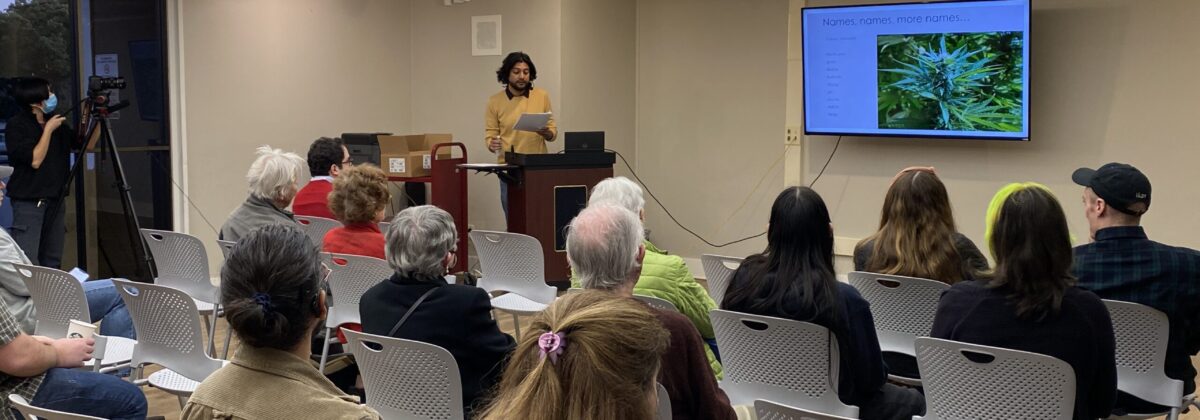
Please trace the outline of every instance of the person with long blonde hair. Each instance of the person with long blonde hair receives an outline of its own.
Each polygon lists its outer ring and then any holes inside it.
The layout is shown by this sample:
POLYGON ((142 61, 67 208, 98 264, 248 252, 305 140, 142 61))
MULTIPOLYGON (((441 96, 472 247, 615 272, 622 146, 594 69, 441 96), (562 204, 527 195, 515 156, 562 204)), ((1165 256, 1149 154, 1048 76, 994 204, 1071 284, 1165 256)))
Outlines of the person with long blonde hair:
POLYGON ((957 232, 947 191, 932 167, 909 167, 898 173, 887 193, 881 213, 879 230, 859 243, 854 252, 855 270, 931 279, 949 284, 972 279, 989 268, 987 260, 971 240, 957 232))
POLYGON ((668 347, 669 335, 643 303, 606 292, 589 290, 560 297, 548 309, 536 316, 525 330, 490 403, 478 418, 486 420, 516 419, 531 420, 561 420, 653 419, 657 403, 656 382, 661 355, 668 347))

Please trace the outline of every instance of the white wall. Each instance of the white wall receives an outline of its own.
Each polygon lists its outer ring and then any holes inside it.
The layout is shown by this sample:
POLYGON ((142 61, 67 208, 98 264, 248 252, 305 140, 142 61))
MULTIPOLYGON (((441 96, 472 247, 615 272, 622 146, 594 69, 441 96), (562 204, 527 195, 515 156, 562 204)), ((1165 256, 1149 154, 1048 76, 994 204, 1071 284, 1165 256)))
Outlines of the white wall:
MULTIPOLYGON (((406 0, 206 0, 180 2, 183 121, 186 139, 185 159, 188 194, 216 229, 246 196, 245 173, 254 157, 253 150, 265 143, 304 155, 313 138, 346 132, 376 130, 406 132, 411 129, 410 76, 410 8, 406 0)), ((188 230, 209 245, 210 266, 217 267, 220 260, 214 241, 218 234, 208 226, 198 212, 190 208, 188 230)))
MULTIPOLYGON (((764 232, 771 203, 783 186, 783 145, 787 72, 787 1, 671 0, 640 0, 637 12, 637 112, 638 173, 681 223, 714 242, 723 242, 764 232)), ((742 256, 764 249, 765 237, 720 249, 707 246, 678 227, 647 197, 647 226, 655 243, 674 253, 690 257, 708 253, 742 256)))
MULTIPOLYGON (((1082 189, 1070 182, 1070 173, 1080 166, 1096 167, 1111 160, 1130 163, 1144 171, 1154 184, 1152 209, 1142 221, 1152 239, 1200 249, 1200 214, 1195 209, 1200 200, 1200 189, 1194 185, 1200 174, 1195 162, 1200 153, 1200 138, 1194 129, 1200 85, 1194 81, 1194 69, 1200 66, 1200 29, 1193 24, 1200 16, 1200 3, 1189 0, 1164 0, 1152 2, 1133 0, 1039 0, 1034 2, 1031 68, 1032 141, 1016 143, 992 141, 845 138, 816 189, 828 202, 838 235, 861 238, 876 229, 883 196, 894 173, 905 166, 919 164, 936 166, 949 191, 960 230, 983 248, 984 212, 994 192, 1008 182, 1035 181, 1050 185, 1062 202, 1075 237, 1082 244, 1089 236, 1079 199, 1082 189)), ((835 138, 813 136, 807 139, 806 179, 812 180, 832 149, 835 138)), ((813 6, 851 4, 855 2, 809 0, 813 6)), ((797 83, 790 83, 789 96, 794 98, 803 93, 797 83)))

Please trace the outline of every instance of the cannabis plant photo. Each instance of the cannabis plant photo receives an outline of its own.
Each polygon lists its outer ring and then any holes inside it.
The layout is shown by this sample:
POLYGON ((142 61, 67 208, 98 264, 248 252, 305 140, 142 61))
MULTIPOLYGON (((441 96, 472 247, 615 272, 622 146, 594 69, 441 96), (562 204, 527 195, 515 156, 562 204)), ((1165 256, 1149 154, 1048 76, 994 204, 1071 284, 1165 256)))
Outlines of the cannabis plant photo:
POLYGON ((878 128, 1017 132, 1022 131, 1023 73, 1023 34, 1019 32, 988 32, 984 33, 889 35, 877 36, 878 88, 878 128))

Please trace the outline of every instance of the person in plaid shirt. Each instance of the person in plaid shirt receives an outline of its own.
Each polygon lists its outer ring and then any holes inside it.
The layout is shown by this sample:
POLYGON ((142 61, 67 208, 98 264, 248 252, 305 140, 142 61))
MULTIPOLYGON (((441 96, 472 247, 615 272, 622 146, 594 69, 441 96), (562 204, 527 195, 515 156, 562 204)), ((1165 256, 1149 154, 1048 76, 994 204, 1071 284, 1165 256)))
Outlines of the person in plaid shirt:
MULTIPOLYGON (((1074 273, 1080 287, 1091 290, 1104 299, 1134 302, 1155 308, 1165 313, 1170 321, 1170 334, 1166 353, 1165 372, 1168 377, 1183 381, 1186 395, 1194 393, 1196 372, 1189 357, 1200 350, 1200 305, 1195 304, 1200 298, 1200 251, 1166 245, 1150 240, 1140 224, 1141 217, 1148 211, 1151 200, 1151 184, 1147 177, 1135 167, 1120 163, 1109 163, 1097 169, 1081 168, 1072 173, 1072 181, 1084 187, 1083 202, 1093 242, 1074 248, 1074 273)), ((1167 411, 1167 407, 1158 406, 1122 393, 1118 396, 1117 409, 1130 413, 1154 413, 1167 411)))

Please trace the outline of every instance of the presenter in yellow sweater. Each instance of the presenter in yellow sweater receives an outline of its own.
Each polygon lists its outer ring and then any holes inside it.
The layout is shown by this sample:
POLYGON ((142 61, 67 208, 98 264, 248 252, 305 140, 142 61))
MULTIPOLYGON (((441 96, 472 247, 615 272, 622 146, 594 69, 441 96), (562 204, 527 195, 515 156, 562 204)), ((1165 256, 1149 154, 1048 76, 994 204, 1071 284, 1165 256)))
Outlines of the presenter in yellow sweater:
MULTIPOLYGON (((545 90, 533 87, 532 83, 537 77, 536 67, 528 55, 518 51, 509 54, 504 60, 502 65, 497 71, 497 79, 505 88, 489 98, 485 112, 485 143, 489 151, 498 154, 497 163, 505 163, 504 152, 509 151, 528 154, 547 153, 546 142, 555 140, 557 133, 555 121, 552 115, 545 127, 537 131, 518 131, 513 128, 522 114, 551 113, 552 109, 548 94, 545 90)), ((501 181, 500 186, 501 203, 507 219, 508 208, 507 197, 507 184, 501 181)))

